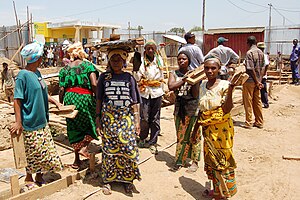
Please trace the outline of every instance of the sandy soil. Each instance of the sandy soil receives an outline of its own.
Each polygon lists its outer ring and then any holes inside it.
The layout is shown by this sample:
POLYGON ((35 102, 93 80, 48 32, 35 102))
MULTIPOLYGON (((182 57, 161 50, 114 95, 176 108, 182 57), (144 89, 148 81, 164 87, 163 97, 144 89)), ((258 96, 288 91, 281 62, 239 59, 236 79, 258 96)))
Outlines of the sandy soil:
MULTIPOLYGON (((245 117, 243 112, 233 118, 235 122, 235 137, 234 152, 237 163, 236 175, 238 192, 232 199, 235 200, 244 200, 299 199, 300 192, 298 189, 300 185, 299 179, 300 175, 300 161, 292 160, 284 160, 281 156, 294 156, 299 158, 300 146, 298 142, 300 138, 299 130, 300 126, 300 116, 297 110, 300 105, 300 87, 287 85, 283 85, 276 87, 273 93, 277 100, 271 100, 270 108, 263 110, 265 120, 265 124, 263 129, 254 128, 250 130, 239 127, 243 122, 245 117)), ((203 170, 203 160, 201 160, 200 167, 196 173, 190 174, 186 172, 184 168, 175 173, 168 170, 174 165, 174 160, 175 144, 169 148, 160 152, 157 156, 140 165, 143 180, 139 182, 135 181, 136 190, 133 195, 133 199, 193 199, 204 200, 201 194, 204 189, 209 186, 208 180, 203 170)), ((97 168, 97 172, 78 181, 66 189, 59 191, 52 195, 45 198, 46 200, 59 199, 74 200, 81 199, 87 194, 98 189, 101 185, 100 172, 97 168)), ((162 136, 159 137, 159 150, 176 141, 174 125, 172 113, 173 111, 173 105, 162 109, 161 125, 162 127, 162 136)), ((112 184, 113 193, 110 196, 106 196, 100 191, 87 199, 132 199, 131 197, 126 196, 122 187, 120 184, 112 184)), ((0 152, 0 167, 13 167, 12 153, 11 149, 0 152)), ((73 154, 68 154, 68 151, 60 147, 57 147, 64 163, 71 163, 73 158, 73 154)), ((151 155, 147 149, 141 149, 141 161, 151 155)), ((71 173, 67 168, 62 174, 71 173)), ((97 145, 93 145, 93 151, 97 151, 97 145)), ((8 184, 5 185, 1 183, 0 187, 4 186, 9 188, 8 184)), ((98 154, 99 162, 102 154, 98 154)))

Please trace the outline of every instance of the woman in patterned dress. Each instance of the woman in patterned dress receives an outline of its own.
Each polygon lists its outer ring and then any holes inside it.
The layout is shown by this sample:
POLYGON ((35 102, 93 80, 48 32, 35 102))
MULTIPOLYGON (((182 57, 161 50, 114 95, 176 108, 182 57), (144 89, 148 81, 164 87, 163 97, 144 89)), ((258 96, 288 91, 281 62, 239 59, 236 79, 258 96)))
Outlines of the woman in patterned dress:
POLYGON ((16 122, 10 127, 11 134, 15 134, 19 135, 23 132, 25 150, 27 162, 25 184, 29 190, 39 185, 40 186, 46 183, 45 182, 42 177, 44 172, 49 172, 60 171, 62 168, 62 164, 55 147, 48 124, 49 119, 48 106, 48 101, 55 103, 59 107, 62 105, 60 104, 48 95, 47 85, 42 78, 40 71, 37 69, 40 65, 42 61, 43 45, 35 42, 25 46, 20 53, 27 62, 25 69, 21 70, 18 74, 16 78, 14 96, 14 105, 16 122), (36 173, 35 182, 33 179, 32 174, 36 173))
POLYGON ((59 98, 61 103, 64 102, 64 105, 75 105, 78 113, 74 119, 67 118, 67 133, 69 141, 75 151, 75 159, 72 166, 74 169, 78 169, 81 163, 79 155, 89 158, 90 155, 87 148, 89 143, 94 139, 98 140, 97 138, 95 118, 96 102, 95 98, 98 72, 92 63, 86 60, 87 54, 83 50, 81 43, 79 42, 68 47, 67 51, 71 61, 68 65, 61 69, 59 73, 59 83, 60 87, 59 98))
POLYGON ((176 131, 177 135, 177 142, 175 158, 175 167, 171 170, 176 171, 187 164, 185 159, 189 158, 192 160, 192 164, 186 172, 195 172, 198 168, 198 161, 200 161, 201 149, 201 133, 199 130, 196 135, 192 135, 194 124, 196 123, 197 115, 197 111, 198 95, 194 97, 192 90, 195 90, 199 88, 197 85, 193 86, 187 83, 184 77, 188 70, 190 63, 189 53, 184 51, 183 51, 178 54, 177 58, 179 69, 175 71, 171 71, 169 76, 168 85, 169 89, 174 92, 176 96, 175 105, 174 115, 176 131))
POLYGON ((103 151, 102 156, 102 177, 106 187, 110 188, 109 183, 114 182, 122 182, 126 193, 132 195, 133 185, 133 180, 136 179, 140 180, 141 178, 140 172, 138 166, 138 162, 139 154, 136 139, 137 136, 140 132, 140 110, 139 106, 140 102, 140 97, 136 81, 132 75, 122 70, 128 56, 128 53, 122 49, 113 49, 108 52, 109 66, 110 70, 100 75, 97 87, 97 106, 96 110, 97 114, 97 128, 100 133, 102 140, 103 151))
POLYGON ((234 129, 230 112, 233 107, 232 95, 234 87, 235 86, 226 80, 217 79, 221 64, 218 58, 207 58, 204 63, 204 71, 208 79, 202 82, 199 89, 199 102, 198 107, 199 109, 198 120, 195 126, 194 132, 200 124, 202 127, 202 132, 204 140, 204 156, 205 170, 210 180, 212 180, 213 186, 213 191, 207 190, 204 191, 203 195, 208 196, 213 196, 215 200, 231 198, 237 191, 234 171, 236 165, 232 149, 233 145, 234 129))

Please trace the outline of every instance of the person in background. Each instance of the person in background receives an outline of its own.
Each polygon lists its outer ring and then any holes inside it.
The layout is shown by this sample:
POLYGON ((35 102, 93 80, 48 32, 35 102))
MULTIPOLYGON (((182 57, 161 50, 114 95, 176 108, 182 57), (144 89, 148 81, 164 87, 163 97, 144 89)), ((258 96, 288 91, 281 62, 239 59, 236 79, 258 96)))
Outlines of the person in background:
POLYGON ((177 142, 175 158, 175 165, 172 171, 176 171, 178 170, 187 164, 186 162, 189 157, 192 161, 192 165, 188 168, 187 172, 196 172, 198 168, 198 162, 200 161, 201 149, 201 131, 197 131, 195 135, 192 134, 194 125, 195 125, 197 118, 197 113, 198 95, 194 96, 192 95, 198 92, 193 93, 192 90, 198 89, 199 85, 192 86, 186 82, 185 76, 189 71, 190 60, 188 52, 181 51, 177 57, 179 69, 174 71, 171 71, 169 75, 168 86, 171 91, 174 91, 176 97, 175 104, 174 115, 175 125, 177 136, 177 142))
POLYGON ((246 72, 249 76, 247 80, 243 85, 243 93, 242 91, 243 103, 246 117, 245 121, 244 128, 252 128, 252 112, 254 113, 255 119, 253 126, 259 128, 263 128, 263 123, 262 106, 260 94, 260 91, 263 87, 262 81, 263 75, 265 71, 264 66, 264 54, 261 50, 257 48, 257 42, 255 36, 250 36, 247 38, 247 42, 249 49, 246 54, 245 60, 246 72))
POLYGON ((162 58, 157 51, 157 47, 155 42, 152 40, 148 40, 145 45, 145 49, 143 57, 141 57, 141 65, 137 65, 133 67, 133 74, 138 83, 142 99, 141 106, 141 131, 140 136, 139 147, 144 148, 148 148, 152 154, 158 154, 157 146, 158 136, 161 130, 160 125, 160 118, 162 99, 163 94, 164 96, 163 85, 163 81, 164 77, 163 70, 163 66, 164 66, 162 58), (150 130, 150 139, 147 143, 146 141, 150 130))
POLYGON ((195 43, 196 41, 195 35, 191 32, 187 32, 184 36, 185 40, 186 40, 187 44, 180 48, 178 53, 182 52, 180 51, 185 51, 190 53, 191 57, 191 63, 189 67, 190 70, 194 69, 198 67, 203 63, 204 59, 202 51, 195 43))
POLYGON ((69 141, 75 152, 75 159, 72 168, 79 169, 81 164, 80 155, 90 159, 90 155, 88 151, 88 144, 94 139, 98 140, 96 130, 96 125, 95 121, 96 117, 96 102, 95 98, 98 74, 98 72, 92 63, 83 59, 87 57, 87 55, 84 51, 80 42, 68 46, 67 53, 71 62, 59 71, 59 84, 60 88, 59 93, 59 101, 65 105, 75 105, 78 113, 74 119, 67 118, 67 133, 69 141))
POLYGON ((97 64, 99 54, 98 50, 94 49, 96 50, 93 50, 92 55, 93 59, 93 63, 96 64, 97 64))
MULTIPOLYGON (((267 78, 267 72, 269 65, 270 64, 269 59, 267 54, 264 54, 264 71, 262 73, 263 78, 262 79, 263 88, 260 91, 261 95, 261 99, 263 106, 263 108, 269 108, 268 96, 267 87, 267 82, 266 84, 267 78)), ((266 47, 264 42, 259 42, 258 41, 257 46, 263 53, 266 47)))
POLYGON ((14 88, 14 74, 13 70, 8 68, 8 64, 4 62, 3 64, 2 62, 3 67, 3 71, 1 72, 2 82, 2 90, 4 89, 6 97, 7 97, 8 101, 9 102, 13 101, 14 97, 13 98, 14 94, 13 92, 14 88))
POLYGON ((223 37, 219 37, 217 41, 218 45, 218 46, 210 50, 204 58, 204 59, 208 57, 215 56, 219 58, 222 64, 220 72, 220 78, 223 80, 228 80, 229 76, 229 71, 230 69, 233 73, 234 72, 234 68, 229 67, 231 66, 229 65, 238 63, 239 57, 231 48, 224 46, 224 43, 228 41, 229 40, 223 37))
POLYGON ((300 55, 300 46, 298 45, 298 41, 299 40, 295 39, 293 41, 293 46, 292 51, 290 56, 290 60, 292 75, 292 84, 299 85, 299 80, 300 76, 299 73, 300 55))
POLYGON ((204 63, 204 71, 207 77, 207 80, 202 81, 199 90, 199 102, 198 107, 199 111, 197 123, 195 125, 193 131, 193 135, 201 124, 202 128, 202 133, 204 140, 204 169, 209 179, 212 180, 213 190, 207 189, 203 192, 203 196, 212 197, 219 200, 229 198, 236 194, 237 190, 234 170, 236 167, 236 163, 233 154, 233 147, 234 127, 230 112, 233 107, 232 95, 235 85, 226 80, 222 80, 218 78, 218 74, 221 67, 220 59, 212 57, 213 58, 207 58, 204 63))
POLYGON ((19 135, 23 132, 25 151, 27 161, 25 183, 26 187, 30 190, 38 186, 44 185, 43 173, 50 171, 51 172, 60 171, 63 167, 53 141, 50 129, 48 125, 49 118, 48 105, 48 101, 53 102, 58 108, 62 105, 55 100, 47 93, 47 86, 41 75, 40 71, 37 69, 42 62, 43 46, 42 44, 35 42, 25 46, 21 52, 22 57, 28 62, 24 69, 19 72, 16 78, 14 96, 14 106, 16 122, 12 126, 10 129, 11 134, 19 135), (32 174, 36 173, 35 180, 33 179, 32 174))
POLYGON ((121 48, 113 48, 108 51, 108 70, 100 75, 97 86, 97 105, 96 110, 97 116, 96 120, 98 133, 101 135, 102 141, 102 177, 105 184, 104 186, 108 191, 104 194, 111 194, 109 183, 114 182, 119 182, 123 183, 126 194, 131 195, 134 187, 133 183, 134 179, 141 180, 141 175, 138 167, 139 153, 136 139, 140 132, 140 104, 141 100, 137 84, 133 76, 130 73, 122 71, 129 53, 121 48))

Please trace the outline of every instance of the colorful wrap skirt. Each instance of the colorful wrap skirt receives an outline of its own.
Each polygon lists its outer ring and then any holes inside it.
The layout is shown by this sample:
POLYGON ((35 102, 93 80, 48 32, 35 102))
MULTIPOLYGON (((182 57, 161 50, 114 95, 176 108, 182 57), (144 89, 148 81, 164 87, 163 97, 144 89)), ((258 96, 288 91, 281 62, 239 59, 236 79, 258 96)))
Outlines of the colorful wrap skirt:
POLYGON ((67 118, 67 133, 69 141, 75 150, 80 150, 84 146, 94 139, 98 140, 96 130, 96 126, 95 122, 96 118, 96 101, 94 97, 90 94, 81 94, 74 92, 66 92, 64 99, 64 105, 75 105, 78 113, 74 119, 67 118))
POLYGON ((100 121, 102 125, 101 130, 103 151, 102 156, 102 175, 104 183, 113 182, 125 182, 132 183, 134 179, 141 180, 141 176, 138 165, 139 154, 136 139, 137 136, 135 131, 134 118, 131 107, 119 107, 103 104, 101 112, 101 121, 100 121))
POLYGON ((53 172, 62 170, 63 166, 54 144, 50 129, 47 124, 46 127, 39 129, 35 131, 23 131, 25 151, 26 155, 27 163, 26 172, 32 174, 36 173, 53 172))
POLYGON ((187 157, 196 162, 200 161, 201 149, 201 129, 194 135, 192 135, 194 125, 195 125, 197 118, 196 116, 185 116, 185 123, 183 123, 181 117, 177 116, 175 116, 175 124, 177 135, 177 142, 175 158, 176 162, 176 165, 183 166, 185 165, 187 157))
POLYGON ((203 112, 199 121, 203 129, 204 147, 204 156, 205 170, 208 176, 208 178, 212 180, 214 188, 214 197, 219 198, 224 196, 229 197, 233 196, 237 191, 234 170, 236 167, 235 159, 234 159, 232 150, 234 133, 233 124, 230 113, 224 114, 221 107, 215 110, 203 112))

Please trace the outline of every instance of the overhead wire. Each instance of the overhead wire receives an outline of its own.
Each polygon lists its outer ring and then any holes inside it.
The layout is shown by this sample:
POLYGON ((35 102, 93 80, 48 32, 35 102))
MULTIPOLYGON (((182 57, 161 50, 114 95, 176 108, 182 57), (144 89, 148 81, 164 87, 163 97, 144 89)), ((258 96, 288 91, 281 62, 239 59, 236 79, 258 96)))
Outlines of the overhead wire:
POLYGON ((229 3, 238 8, 246 12, 251 13, 261 13, 265 12, 268 8, 265 9, 261 11, 250 11, 243 8, 237 5, 230 0, 227 0, 229 3))
POLYGON ((297 24, 295 23, 294 22, 290 20, 281 13, 279 12, 277 8, 274 7, 274 5, 272 5, 273 9, 280 15, 285 19, 291 23, 292 24, 297 24))

